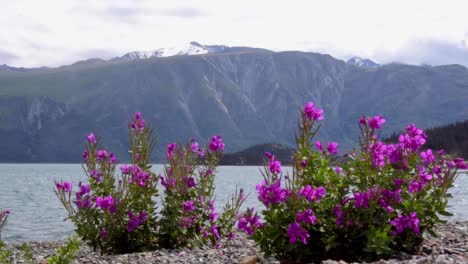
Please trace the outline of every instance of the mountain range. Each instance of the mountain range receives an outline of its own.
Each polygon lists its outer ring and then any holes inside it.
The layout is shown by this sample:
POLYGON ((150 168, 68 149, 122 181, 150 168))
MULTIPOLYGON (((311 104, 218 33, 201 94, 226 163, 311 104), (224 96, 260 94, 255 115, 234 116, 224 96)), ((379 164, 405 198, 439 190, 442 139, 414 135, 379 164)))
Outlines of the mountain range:
POLYGON ((354 147, 358 136, 357 120, 362 115, 383 114, 387 119, 384 133, 389 135, 403 129, 410 122, 424 128, 437 126, 468 118, 468 69, 460 65, 424 66, 389 64, 376 67, 360 66, 336 59, 329 55, 297 51, 275 52, 258 48, 203 45, 192 41, 188 48, 157 50, 150 52, 133 52, 110 60, 92 59, 56 68, 17 68, 0 65, 0 162, 79 162, 87 133, 94 132, 102 137, 106 146, 117 154, 121 161, 127 160, 127 122, 137 111, 141 111, 146 121, 152 125, 158 138, 155 160, 160 161, 164 156, 164 145, 174 141, 185 142, 193 138, 205 143, 214 134, 223 135, 227 152, 237 151, 252 145, 270 142, 292 147, 299 109, 309 100, 325 110, 325 118, 317 139, 338 141, 342 152, 354 147))

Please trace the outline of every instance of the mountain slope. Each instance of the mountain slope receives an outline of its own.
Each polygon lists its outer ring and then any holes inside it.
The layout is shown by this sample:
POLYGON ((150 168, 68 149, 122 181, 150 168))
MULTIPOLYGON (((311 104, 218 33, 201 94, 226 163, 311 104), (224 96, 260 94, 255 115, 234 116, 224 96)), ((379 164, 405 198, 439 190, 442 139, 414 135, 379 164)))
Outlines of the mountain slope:
POLYGON ((352 147, 357 137, 357 118, 363 114, 384 114, 388 121, 385 125, 388 133, 400 130, 412 121, 422 127, 431 127, 468 118, 468 69, 459 66, 423 67, 403 65, 385 65, 378 68, 362 68, 353 66, 329 56, 312 53, 240 50, 235 52, 190 56, 156 57, 143 60, 115 61, 73 65, 65 67, 22 72, 10 71, 0 71, 0 140, 0 161, 58 162, 79 161, 86 133, 92 131, 103 137, 107 147, 116 152, 121 160, 127 160, 126 122, 136 112, 141 110, 147 122, 153 125, 159 141, 156 159, 163 159, 163 146, 170 142, 195 138, 200 141, 206 141, 214 134, 221 134, 225 140, 228 152, 240 150, 252 145, 268 142, 275 142, 290 146, 294 144, 294 135, 299 107, 310 100, 325 110, 325 119, 318 139, 339 141, 343 151, 352 147))

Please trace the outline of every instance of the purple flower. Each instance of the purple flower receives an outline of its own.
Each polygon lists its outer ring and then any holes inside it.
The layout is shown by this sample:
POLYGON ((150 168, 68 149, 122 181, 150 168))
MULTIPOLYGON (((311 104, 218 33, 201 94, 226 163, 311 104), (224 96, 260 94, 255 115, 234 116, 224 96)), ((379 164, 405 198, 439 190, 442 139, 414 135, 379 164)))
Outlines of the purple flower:
POLYGON ((96 153, 96 157, 97 161, 101 162, 107 159, 108 157, 108 152, 105 150, 98 150, 96 153))
POLYGON ((107 228, 103 227, 105 228, 102 228, 101 232, 100 232, 102 240, 103 239, 107 239, 108 237, 107 228))
POLYGON ((258 193, 258 199, 266 206, 267 206, 280 203, 284 201, 288 198, 290 193, 286 190, 281 188, 281 183, 279 178, 274 184, 268 185, 266 183, 264 179, 260 184, 256 186, 256 189, 258 193))
POLYGON ((270 167, 270 172, 274 174, 278 174, 281 173, 281 163, 278 159, 277 161, 274 155, 273 155, 269 152, 265 152, 265 156, 267 156, 270 161, 268 165, 269 169, 270 167))
POLYGON ((326 193, 326 192, 325 188, 320 186, 315 189, 310 186, 311 185, 306 185, 306 186, 299 190, 299 195, 305 198, 310 202, 311 202, 315 201, 320 202, 321 198, 325 197, 326 193))
POLYGON ((204 149, 200 149, 199 146, 198 142, 196 142, 193 138, 192 140, 191 147, 191 151, 194 153, 198 154, 199 157, 202 158, 205 156, 205 152, 204 149))
POLYGON ((409 150, 410 151, 415 152, 422 146, 426 143, 427 136, 426 135, 421 129, 417 128, 414 124, 411 124, 407 126, 407 133, 399 136, 399 144, 404 148, 409 150))
POLYGON ((116 207, 114 198, 110 195, 109 196, 103 197, 101 197, 97 196, 95 202, 97 207, 99 207, 104 210, 107 211, 108 211, 112 214, 114 214, 116 210, 116 207))
POLYGON ((379 141, 375 142, 377 143, 371 145, 370 147, 372 154, 372 162, 373 166, 377 168, 381 168, 385 166, 386 164, 385 160, 386 160, 387 151, 387 147, 386 145, 379 141))
POLYGON ((72 187, 72 183, 70 182, 64 182, 63 186, 63 190, 66 192, 71 192, 72 187))
POLYGON ((338 153, 338 143, 336 142, 328 142, 327 145, 327 150, 330 155, 337 155, 338 153))
POLYGON ((363 116, 359 118, 359 124, 362 125, 366 125, 367 124, 367 120, 365 116, 363 116))
POLYGON ((194 178, 192 177, 184 177, 183 180, 186 185, 188 188, 192 188, 196 186, 196 183, 194 178))
POLYGON ((98 142, 97 141, 95 135, 92 133, 90 133, 87 137, 89 144, 94 145, 98 142))
POLYGON ((120 167, 122 174, 130 174, 130 169, 128 165, 125 164, 120 167))
POLYGON ((460 169, 467 169, 468 167, 464 160, 461 158, 455 158, 453 161, 459 170, 460 169))
POLYGON ((425 164, 429 164, 435 161, 435 156, 433 154, 431 149, 429 149, 425 152, 421 152, 420 155, 423 160, 425 164))
POLYGON ((61 190, 68 193, 69 192, 71 192, 72 188, 72 183, 70 182, 63 182, 65 183, 56 182, 56 186, 57 190, 61 190))
POLYGON ((316 217, 313 212, 312 209, 307 209, 307 210, 301 213, 298 213, 296 216, 296 218, 299 223, 303 223, 314 224, 316 220, 316 217))
POLYGON ((102 182, 102 178, 103 174, 101 172, 94 170, 93 169, 90 173, 90 177, 92 178, 98 183, 102 182))
POLYGON ((307 160, 301 160, 301 161, 300 163, 302 167, 306 167, 307 165, 307 160))
POLYGON ((316 148, 321 151, 323 150, 323 146, 321 142, 320 141, 316 141, 315 144, 316 148))
POLYGON ((252 235, 254 232, 256 228, 260 228, 264 225, 259 221, 260 219, 257 215, 252 212, 254 212, 254 208, 250 208, 252 209, 247 209, 247 210, 239 219, 238 224, 238 228, 241 230, 245 231, 248 235, 252 235))
POLYGON ((83 160, 86 161, 88 160, 89 156, 89 155, 88 151, 85 150, 82 155, 83 160))
POLYGON ((403 179, 399 178, 396 178, 394 181, 394 185, 397 187, 399 187, 404 183, 403 179))
POLYGON ((167 145, 167 147, 166 156, 168 160, 173 157, 174 153, 174 149, 175 150, 177 145, 175 144, 177 143, 171 143, 167 145))
POLYGON ((194 217, 182 217, 181 224, 182 227, 186 228, 190 228, 195 223, 194 221, 194 217))
POLYGON ((306 116, 309 120, 313 119, 314 120, 323 120, 324 118, 323 113, 324 113, 323 109, 317 109, 312 102, 307 102, 305 106, 304 107, 304 112, 306 116))
POLYGON ((369 198, 366 192, 361 193, 357 192, 355 193, 354 194, 354 204, 355 208, 368 208, 368 202, 369 198))
POLYGON ((307 238, 311 237, 310 236, 306 229, 302 228, 300 224, 298 222, 294 222, 288 226, 288 228, 287 233, 289 237, 289 241, 291 244, 295 244, 298 240, 302 242, 303 244, 307 244, 307 238))
POLYGON ((114 153, 111 152, 109 156, 109 163, 113 164, 117 162, 116 158, 114 153))
POLYGON ((191 147, 191 151, 195 153, 197 153, 199 150, 199 146, 198 142, 196 142, 193 138, 192 140, 191 147))
POLYGON ((210 150, 214 152, 220 152, 224 150, 225 145, 223 141, 221 136, 217 135, 213 136, 211 141, 209 145, 210 150))
POLYGON ((382 116, 378 115, 374 117, 372 117, 370 118, 368 122, 369 122, 369 127, 372 129, 381 129, 381 127, 386 121, 382 116))
POLYGON ((407 216, 402 215, 398 215, 397 218, 394 219, 389 223, 396 228, 396 234, 400 234, 401 233, 406 229, 412 229, 412 230, 415 234, 419 234, 420 232, 419 226, 420 222, 420 220, 418 217, 416 212, 412 212, 407 216))
POLYGON ((194 203, 192 200, 190 200, 183 203, 183 211, 186 212, 190 212, 195 210, 194 203))
POLYGON ((142 117, 142 116, 141 112, 137 112, 135 116, 135 117, 130 125, 129 125, 131 129, 138 133, 142 133, 144 131, 145 125, 145 121, 142 117))
POLYGON ((413 180, 415 181, 412 181, 408 187, 408 191, 411 193, 416 192, 420 192, 422 187, 421 183, 417 180, 413 180))
POLYGON ((209 216, 209 220, 212 222, 213 222, 218 218, 218 214, 215 212, 211 212, 209 216))
POLYGON ((337 165, 334 169, 335 173, 339 174, 344 175, 346 174, 342 167, 338 166, 337 165))
POLYGON ((218 240, 220 237, 218 230, 218 225, 214 225, 211 227, 211 231, 215 239, 218 240))
POLYGON ((128 214, 129 218, 130 218, 127 224, 127 230, 129 233, 131 232, 139 226, 145 221, 148 219, 148 216, 146 212, 141 212, 138 216, 133 213, 131 210, 128 214))
POLYGON ((271 173, 276 174, 280 174, 281 172, 281 162, 275 159, 275 156, 271 155, 270 161, 269 164, 269 169, 271 173))
POLYGON ((426 185, 427 182, 433 179, 432 175, 426 171, 424 167, 420 166, 421 167, 418 167, 419 176, 423 185, 426 185))
POLYGON ((81 183, 80 181, 78 185, 80 189, 76 194, 75 193, 76 197, 75 203, 79 209, 84 208, 91 208, 92 205, 90 196, 89 194, 91 190, 90 187, 90 185, 85 185, 81 183))

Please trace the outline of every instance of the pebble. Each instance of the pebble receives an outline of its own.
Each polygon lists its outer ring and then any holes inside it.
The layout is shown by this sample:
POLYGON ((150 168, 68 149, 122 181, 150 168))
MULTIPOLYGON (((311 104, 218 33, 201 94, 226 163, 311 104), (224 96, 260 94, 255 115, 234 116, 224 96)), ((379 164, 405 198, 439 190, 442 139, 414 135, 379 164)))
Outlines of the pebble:
MULTIPOLYGON (((263 255, 253 241, 247 239, 245 235, 239 234, 237 239, 224 248, 218 249, 206 247, 191 250, 187 249, 169 250, 163 249, 152 252, 102 256, 86 245, 82 245, 75 258, 74 263, 79 264, 132 264, 155 263, 171 264, 184 263, 208 263, 212 264, 237 263, 252 264, 256 263, 273 264, 281 264, 278 260, 263 255)), ((468 263, 468 221, 452 221, 436 227, 434 231, 438 234, 437 238, 426 236, 420 253, 416 255, 411 255, 400 252, 395 254, 392 258, 373 262, 375 264, 394 264, 399 263, 414 264, 437 263, 443 264, 468 263)), ((48 241, 46 242, 29 242, 28 244, 33 254, 36 263, 46 263, 46 259, 55 254, 55 249, 63 245, 65 241, 48 241)), ((15 244, 7 244, 6 248, 12 250, 13 253, 9 261, 13 264, 25 263, 20 250, 21 245, 15 244)), ((347 264, 342 260, 328 260, 320 262, 324 264, 347 264)))

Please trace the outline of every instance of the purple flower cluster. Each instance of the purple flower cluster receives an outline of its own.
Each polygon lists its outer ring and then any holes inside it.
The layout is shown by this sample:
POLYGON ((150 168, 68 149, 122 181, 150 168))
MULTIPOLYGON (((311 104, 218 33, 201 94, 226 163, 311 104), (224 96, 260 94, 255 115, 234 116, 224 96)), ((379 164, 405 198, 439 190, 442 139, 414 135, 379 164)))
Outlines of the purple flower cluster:
POLYGON ((95 201, 96 207, 98 207, 104 210, 104 211, 108 211, 110 214, 114 214, 116 211, 116 204, 114 199, 110 194, 109 196, 103 197, 101 197, 97 196, 95 201))
POLYGON ((106 239, 108 238, 108 234, 107 229, 105 226, 103 229, 102 227, 100 234, 102 239, 106 239))
POLYGON ((337 155, 339 151, 338 150, 338 143, 336 142, 328 142, 326 146, 326 152, 324 151, 324 147, 321 141, 317 141, 316 140, 315 145, 317 149, 317 150, 322 151, 325 153, 327 153, 330 155, 337 155))
POLYGON ((188 188, 192 188, 196 186, 196 182, 194 178, 193 177, 189 177, 185 176, 183 179, 183 181, 187 187, 188 188))
POLYGON ((173 157, 175 149, 176 149, 177 145, 176 143, 171 143, 167 145, 166 156, 167 160, 169 160, 173 157))
POLYGON ((97 183, 101 183, 102 181, 103 173, 99 171, 95 170, 92 170, 90 173, 90 177, 94 179, 97 183))
POLYGON ((75 194, 76 198, 75 204, 76 204, 78 208, 91 208, 92 204, 90 195, 91 189, 90 190, 90 185, 86 185, 79 182, 79 184, 80 190, 75 194))
POLYGON ((127 230, 129 233, 131 232, 139 226, 145 221, 148 219, 148 215, 146 212, 142 212, 137 215, 131 211, 128 213, 128 217, 130 218, 127 224, 127 230))
POLYGON ((306 186, 300 189, 298 194, 303 197, 307 199, 310 203, 311 202, 315 201, 320 202, 321 199, 326 196, 326 190, 325 188, 321 186, 314 189, 314 188, 309 185, 306 185, 306 186))
POLYGON ((273 155, 269 152, 265 152, 265 156, 269 158, 269 169, 271 173, 276 174, 280 174, 281 172, 281 162, 277 160, 276 159, 274 155, 273 155))
POLYGON ((260 184, 256 186, 256 189, 258 193, 258 199, 267 207, 274 204, 278 204, 286 200, 290 195, 290 191, 285 189, 281 189, 281 183, 280 178, 273 183, 274 184, 268 185, 266 183, 264 179, 260 184))
POLYGON ((191 212, 195 210, 194 203, 192 200, 188 200, 190 201, 183 202, 183 212, 191 212))
POLYGON ((363 192, 355 192, 353 197, 354 203, 354 207, 358 209, 359 208, 368 208, 370 203, 377 201, 380 206, 385 209, 389 213, 394 211, 393 206, 401 202, 402 198, 401 194, 402 190, 400 189, 394 190, 382 189, 378 187, 368 189, 363 192))
POLYGON ((141 187, 146 187, 151 178, 151 174, 146 171, 142 170, 138 165, 132 165, 130 166, 126 165, 122 165, 120 168, 122 172, 122 174, 131 175, 131 178, 129 179, 129 183, 132 184, 134 183, 141 187))
POLYGON ((381 129, 381 127, 386 121, 382 116, 378 115, 373 117, 372 117, 368 119, 368 124, 371 129, 375 129, 377 130, 381 129))
POLYGON ((110 163, 111 164, 115 164, 117 161, 115 156, 114 153, 108 153, 107 150, 97 150, 96 153, 96 158, 98 162, 104 162, 106 161, 110 163))
POLYGON ((420 149, 420 147, 424 145, 426 142, 427 136, 424 132, 424 131, 418 128, 413 124, 409 124, 406 129, 407 133, 399 136, 399 147, 410 151, 415 152, 420 149))
POLYGON ((393 234, 396 235, 401 233, 406 229, 412 229, 415 234, 419 234, 420 232, 419 226, 420 222, 420 220, 418 217, 416 212, 412 212, 407 216, 399 215, 389 223, 396 228, 396 233, 393 234))
POLYGON ((448 166, 454 168, 452 167, 457 167, 459 169, 467 169, 468 167, 464 160, 461 158, 455 158, 451 163, 450 161, 448 166))
POLYGON ((330 155, 337 155, 338 153, 338 143, 336 142, 328 142, 327 145, 327 150, 330 155))
POLYGON ((135 117, 130 125, 130 128, 136 132, 138 133, 142 133, 144 130, 145 126, 145 122, 142 116, 141 112, 137 112, 135 116, 135 117))
POLYGON ((324 111, 323 109, 319 109, 314 106, 313 102, 307 102, 305 106, 304 105, 304 110, 303 110, 306 116, 309 120, 323 120, 324 118, 324 111))
POLYGON ((71 192, 72 188, 72 183, 70 182, 56 182, 56 186, 57 190, 59 190, 69 193, 67 192, 71 192))
POLYGON ((312 210, 313 209, 307 209, 306 211, 297 214, 296 217, 297 222, 301 223, 314 224, 316 221, 316 217, 312 210))
POLYGON ((382 189, 380 193, 380 197, 378 200, 379 205, 383 208, 389 213, 394 212, 394 208, 391 206, 393 206, 401 202, 402 202, 402 198, 401 194, 402 190, 400 189, 394 190, 394 191, 386 189, 382 189))
POLYGON ((214 205, 214 201, 210 201, 209 203, 210 207, 209 210, 210 208, 209 220, 212 222, 216 221, 217 217, 218 219, 218 214, 216 213, 214 205))
POLYGON ((434 162, 435 161, 435 157, 431 149, 429 149, 424 152, 424 151, 420 153, 420 156, 423 160, 426 165, 427 165, 434 162))
POLYGON ((95 137, 94 133, 90 133, 87 137, 89 144, 94 145, 98 144, 97 143, 96 137, 95 137))
POLYGON ((246 213, 239 218, 238 224, 238 228, 241 230, 245 231, 248 235, 252 235, 257 228, 261 228, 263 225, 260 221, 260 219, 257 215, 253 213, 255 209, 251 208, 253 209, 248 209, 246 213))
POLYGON ((224 143, 221 136, 217 135, 213 136, 211 141, 209 145, 210 150, 214 152, 220 152, 224 151, 225 144, 224 143))
MULTIPOLYGON (((385 144, 381 141, 375 140, 375 142, 371 142, 367 149, 371 155, 372 159, 372 165, 377 168, 385 167, 388 164, 395 164, 398 168, 406 170, 408 166, 408 156, 412 153, 416 153, 425 143, 427 137, 424 132, 413 124, 412 124, 407 127, 407 133, 400 135, 397 144, 385 144)), ((435 157, 430 149, 425 152, 421 152, 420 156, 426 164, 434 162, 435 157)), ((361 121, 365 124, 369 123, 369 127, 372 119, 373 128, 379 129, 383 119, 381 116, 370 118, 368 122, 365 118, 361 121)))
POLYGON ((175 187, 177 183, 176 179, 170 177, 166 179, 165 177, 159 176, 159 178, 161 181, 161 185, 167 190, 168 190, 175 187))
POLYGON ((205 156, 205 150, 200 148, 199 145, 200 144, 193 139, 191 145, 191 151, 194 153, 198 154, 199 157, 202 158, 205 156))
POLYGON ((289 237, 289 241, 291 244, 295 244, 297 241, 301 241, 303 244, 307 244, 307 240, 310 236, 310 235, 306 229, 301 226, 298 222, 294 222, 288 226, 288 228, 287 233, 289 237))

